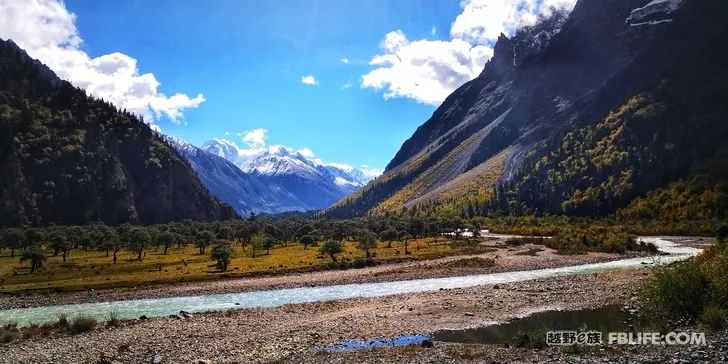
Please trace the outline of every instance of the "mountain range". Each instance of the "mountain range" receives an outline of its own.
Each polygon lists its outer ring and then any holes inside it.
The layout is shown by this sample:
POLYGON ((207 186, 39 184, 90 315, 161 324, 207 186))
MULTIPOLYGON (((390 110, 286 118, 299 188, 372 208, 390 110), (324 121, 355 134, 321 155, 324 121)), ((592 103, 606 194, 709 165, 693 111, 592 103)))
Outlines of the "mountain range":
POLYGON ((727 37, 728 2, 717 0, 579 0, 571 13, 556 13, 516 32, 511 38, 501 34, 494 47, 494 54, 479 76, 455 90, 401 147, 380 177, 323 212, 324 217, 347 217, 375 213, 435 214, 468 216, 487 214, 561 214, 583 216, 605 216, 624 209, 642 217, 659 218, 678 210, 689 219, 692 211, 710 211, 710 218, 728 217, 727 151, 728 121, 728 49, 725 45, 727 37), (681 206, 671 206, 665 198, 667 194, 681 206))
POLYGON ((328 164, 307 158, 300 153, 281 146, 252 150, 242 150, 232 143, 223 139, 214 139, 206 142, 199 148, 179 139, 168 137, 167 141, 179 151, 190 163, 205 186, 221 200, 233 207, 242 216, 260 213, 278 213, 290 211, 307 211, 324 209, 366 184, 370 179, 358 170, 347 166, 328 164))

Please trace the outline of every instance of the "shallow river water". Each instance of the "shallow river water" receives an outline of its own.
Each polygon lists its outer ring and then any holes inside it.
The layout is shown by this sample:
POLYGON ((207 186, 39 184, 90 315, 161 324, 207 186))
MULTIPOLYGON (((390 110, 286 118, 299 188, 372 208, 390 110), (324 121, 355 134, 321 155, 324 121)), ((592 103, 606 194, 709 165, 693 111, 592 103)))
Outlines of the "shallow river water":
POLYGON ((514 282, 560 276, 584 274, 632 268, 650 264, 663 264, 686 259, 699 253, 700 249, 680 245, 663 239, 652 237, 643 237, 639 240, 655 244, 663 254, 651 257, 629 258, 607 262, 552 268, 466 276, 352 284, 257 291, 221 294, 115 301, 0 310, 0 324, 15 323, 22 326, 32 323, 39 324, 56 321, 61 313, 73 317, 79 315, 90 316, 100 321, 107 320, 112 312, 120 319, 133 319, 144 315, 148 317, 175 315, 183 310, 189 313, 261 307, 272 307, 286 304, 325 301, 363 297, 377 297, 398 294, 412 293, 514 282))

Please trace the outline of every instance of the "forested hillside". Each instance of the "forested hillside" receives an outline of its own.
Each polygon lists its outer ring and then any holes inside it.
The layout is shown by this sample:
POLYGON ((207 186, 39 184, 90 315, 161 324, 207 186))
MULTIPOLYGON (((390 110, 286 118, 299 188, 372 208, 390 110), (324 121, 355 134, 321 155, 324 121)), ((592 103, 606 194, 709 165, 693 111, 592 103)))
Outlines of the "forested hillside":
POLYGON ((0 226, 16 225, 79 224, 97 221, 109 224, 134 223, 160 223, 184 219, 206 220, 230 218, 234 216, 232 209, 217 200, 203 187, 186 161, 141 120, 132 114, 117 109, 109 103, 87 96, 85 92, 58 78, 45 66, 31 58, 11 41, 0 41, 0 226))

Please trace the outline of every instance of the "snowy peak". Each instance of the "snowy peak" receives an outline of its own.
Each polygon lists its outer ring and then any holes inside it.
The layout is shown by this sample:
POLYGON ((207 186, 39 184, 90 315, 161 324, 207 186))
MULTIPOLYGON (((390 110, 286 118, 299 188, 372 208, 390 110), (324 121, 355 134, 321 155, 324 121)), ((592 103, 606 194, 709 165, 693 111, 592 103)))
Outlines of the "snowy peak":
POLYGON ((226 159, 234 163, 239 156, 239 151, 238 147, 234 144, 226 140, 222 139, 213 139, 204 143, 200 149, 212 154, 226 159))
POLYGON ((239 165, 245 172, 256 173, 266 175, 286 175, 290 174, 297 175, 316 175, 316 170, 312 163, 298 153, 291 153, 282 148, 281 150, 267 151, 253 157, 239 165))
POLYGON ((178 138, 166 138, 174 147, 183 152, 208 188, 222 199, 234 206, 245 216, 248 212, 261 212, 306 211, 326 208, 366 184, 372 179, 361 171, 347 165, 326 162, 308 157, 299 151, 279 145, 268 146, 252 145, 245 149, 238 147, 235 143, 222 139, 213 139, 205 142, 200 149, 178 138))
POLYGON ((319 160, 308 158, 299 152, 281 145, 251 149, 240 149, 232 142, 222 139, 214 139, 204 143, 201 149, 229 160, 245 172, 267 176, 292 176, 313 181, 321 181, 339 186, 353 186, 360 187, 372 180, 361 171, 349 166, 332 163, 325 163, 319 160), (341 178, 337 184, 336 177, 341 178))

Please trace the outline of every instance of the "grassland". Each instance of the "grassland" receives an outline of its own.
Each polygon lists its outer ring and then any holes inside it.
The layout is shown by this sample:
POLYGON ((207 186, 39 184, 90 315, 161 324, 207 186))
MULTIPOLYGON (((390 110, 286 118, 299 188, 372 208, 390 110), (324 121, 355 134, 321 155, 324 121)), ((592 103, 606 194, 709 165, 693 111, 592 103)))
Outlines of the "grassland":
MULTIPOLYGON (((273 274, 280 274, 329 269, 330 257, 320 255, 317 246, 306 249, 300 244, 273 247, 269 254, 261 253, 253 259, 249 248, 244 251, 240 245, 234 245, 234 254, 227 272, 221 273, 217 272, 209 254, 199 255, 196 247, 170 248, 166 256, 161 249, 147 251, 142 262, 137 262, 135 252, 119 251, 117 264, 113 264, 112 258, 102 251, 72 250, 64 264, 61 256, 49 256, 42 269, 30 274, 29 263, 20 263, 18 257, 11 258, 8 250, 0 251, 0 294, 36 290, 72 291, 96 288, 128 287, 146 284, 205 280, 273 274)), ((410 240, 408 244, 409 255, 404 255, 404 243, 394 242, 390 248, 380 242, 374 252, 376 262, 380 263, 405 260, 417 260, 430 259, 467 252, 470 248, 468 244, 445 242, 441 238, 438 242, 431 238, 410 240)), ((352 261, 365 255, 354 242, 346 241, 344 245, 344 252, 339 255, 339 261, 352 261)))

